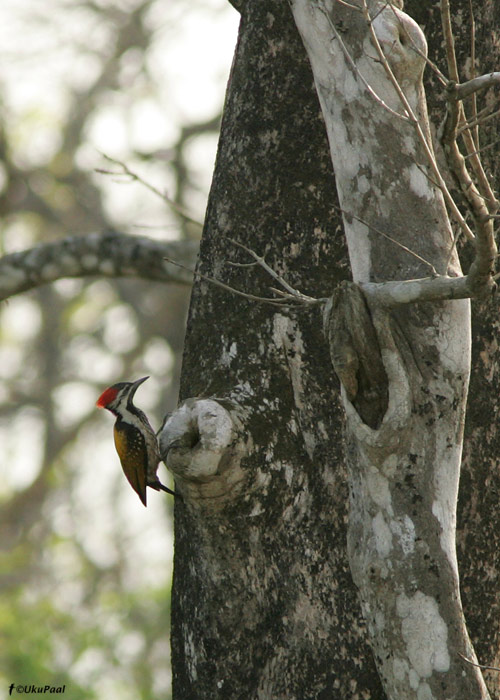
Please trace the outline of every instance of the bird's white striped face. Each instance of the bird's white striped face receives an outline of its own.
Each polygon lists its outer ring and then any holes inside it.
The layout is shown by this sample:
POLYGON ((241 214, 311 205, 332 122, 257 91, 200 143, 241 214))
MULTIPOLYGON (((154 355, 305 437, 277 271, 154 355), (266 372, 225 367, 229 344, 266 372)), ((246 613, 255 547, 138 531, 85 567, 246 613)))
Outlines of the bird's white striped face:
POLYGON ((132 401, 137 389, 148 377, 144 377, 134 382, 119 382, 109 387, 101 394, 95 405, 100 408, 105 408, 117 416, 124 418, 130 423, 137 426, 141 424, 141 417, 136 414, 140 410, 134 407, 132 401))
POLYGON ((128 398, 132 385, 124 382, 125 383, 119 383, 107 388, 100 396, 96 403, 97 407, 101 408, 105 408, 113 413, 118 414, 118 413, 122 414, 122 409, 126 408, 128 398))

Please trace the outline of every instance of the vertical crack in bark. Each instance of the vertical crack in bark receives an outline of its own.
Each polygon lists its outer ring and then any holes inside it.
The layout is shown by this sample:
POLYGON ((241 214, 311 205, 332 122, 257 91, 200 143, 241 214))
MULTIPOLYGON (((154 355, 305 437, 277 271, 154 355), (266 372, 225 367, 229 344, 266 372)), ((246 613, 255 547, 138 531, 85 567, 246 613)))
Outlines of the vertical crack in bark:
POLYGON ((388 379, 383 363, 379 344, 368 306, 359 285, 343 282, 334 292, 325 326, 330 348, 331 359, 335 371, 345 389, 347 396, 364 422, 373 429, 378 429, 387 410, 389 398, 388 389, 388 379))

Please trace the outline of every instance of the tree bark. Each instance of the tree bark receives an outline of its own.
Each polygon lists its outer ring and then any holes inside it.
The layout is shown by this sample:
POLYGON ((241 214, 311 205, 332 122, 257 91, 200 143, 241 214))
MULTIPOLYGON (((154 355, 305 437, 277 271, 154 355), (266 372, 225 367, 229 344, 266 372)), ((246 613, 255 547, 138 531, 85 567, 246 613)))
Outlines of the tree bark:
MULTIPOLYGON (((470 326, 468 301, 451 301, 391 312, 367 298, 364 322, 349 299, 355 290, 345 287, 326 322, 333 325, 331 340, 333 360, 342 355, 343 337, 336 332, 340 314, 352 333, 371 320, 377 344, 367 335, 347 344, 349 357, 356 356, 345 381, 341 375, 347 420, 347 457, 350 492, 348 544, 351 572, 358 587, 379 672, 389 698, 489 697, 480 672, 458 655, 473 656, 461 607, 455 546, 456 506, 470 357, 470 326)), ((428 154, 431 144, 422 79, 426 46, 424 35, 409 16, 383 2, 366 4, 364 14, 335 2, 330 12, 301 0, 293 2, 294 15, 310 59, 328 133, 354 279, 363 282, 417 278, 424 259, 441 275, 461 275, 441 190, 435 186, 428 154), (377 40, 388 62, 376 59, 377 40)))
MULTIPOLYGON (((338 2, 332 22, 314 5, 296 0, 293 8, 312 64, 332 152, 355 285, 347 283, 346 258, 338 228, 330 157, 310 71, 285 5, 259 0, 245 5, 227 97, 218 156, 200 254, 200 271, 253 294, 267 296, 268 280, 228 238, 234 238, 260 254, 297 289, 320 298, 337 287, 326 316, 327 345, 318 312, 280 312, 236 298, 202 281, 195 284, 188 323, 180 407, 167 421, 161 435, 162 453, 185 500, 175 505, 176 540, 172 616, 172 652, 175 698, 379 698, 488 697, 481 674, 458 655, 474 658, 462 615, 455 549, 455 513, 470 355, 469 302, 444 301, 390 310, 369 297, 370 285, 422 277, 432 266, 440 275, 461 275, 443 197, 429 179, 424 143, 415 138, 414 127, 393 112, 404 114, 366 36, 367 27, 338 2), (347 420, 346 447, 351 512, 348 539, 350 568, 362 602, 350 576, 345 545, 346 502, 338 386, 328 361, 329 353, 340 378, 347 420), (384 105, 367 94, 344 50, 339 50, 339 34, 384 105), (367 648, 365 618, 380 678, 367 648)), ((422 84, 423 61, 395 38, 388 11, 381 8, 376 29, 390 57, 397 43, 396 72, 422 125, 426 145, 431 148, 422 84)), ((404 18, 419 42, 419 29, 404 18)))
POLYGON ((198 245, 192 241, 173 241, 169 242, 157 241, 141 236, 133 236, 112 231, 100 234, 92 234, 69 237, 49 243, 42 244, 30 249, 6 255, 0 258, 0 300, 59 279, 93 276, 124 277, 134 277, 170 283, 190 284, 192 277, 191 272, 167 261, 172 259, 184 266, 190 268, 194 267, 198 245))
MULTIPOLYGON (((179 435, 176 413, 162 435, 162 447, 185 499, 175 507, 175 554, 172 605, 173 692, 175 698, 278 698, 384 697, 365 636, 364 624, 349 570, 345 548, 347 491, 341 446, 342 438, 338 384, 332 369, 318 311, 285 313, 232 296, 202 280, 194 286, 186 340, 181 398, 198 397, 212 400, 234 418, 225 446, 215 440, 209 417, 196 398, 182 407, 186 430, 179 435), (199 469, 197 475, 186 475, 190 449, 199 469), (224 475, 232 469, 239 477, 227 485, 224 475), (212 471, 219 456, 222 468, 212 471)), ((310 71, 287 5, 261 0, 245 5, 226 101, 218 155, 200 253, 200 271, 246 291, 267 296, 271 280, 259 268, 227 266, 226 261, 251 262, 251 258, 228 241, 231 236, 266 257, 267 262, 297 288, 316 297, 327 296, 338 281, 347 277, 347 258, 336 212, 335 188, 327 141, 310 71)))
MULTIPOLYGON (((500 511, 498 507, 500 488, 500 471, 497 466, 500 452, 500 432, 497 425, 500 399, 500 375, 497 370, 499 358, 498 339, 498 293, 490 298, 472 302, 472 363, 465 429, 465 435, 458 505, 457 547, 462 597, 468 627, 479 661, 484 664, 500 667, 500 564, 498 556, 500 549, 500 511)), ((499 0, 474 1, 470 6, 469 0, 455 0, 453 4, 453 27, 461 81, 498 69, 500 53, 499 0), (471 6, 474 12, 476 66, 471 63, 471 6)), ((436 6, 416 0, 407 0, 405 8, 424 29, 429 45, 429 57, 442 68, 445 64, 440 16, 436 6)), ((492 183, 498 183, 500 175, 500 160, 498 156, 498 141, 500 134, 500 120, 491 119, 481 126, 480 139, 481 147, 491 144, 497 144, 482 151, 481 156, 492 183)), ((425 77, 427 97, 432 120, 437 129, 443 118, 443 93, 432 70, 426 70, 425 77)), ((498 107, 498 89, 489 91, 478 98, 478 111, 489 104, 493 110, 498 107)), ((492 697, 500 698, 498 672, 484 672, 492 697)), ((461 253, 466 271, 470 262, 470 253, 465 249, 461 253)), ((471 113, 471 101, 465 104, 467 114, 471 113)))

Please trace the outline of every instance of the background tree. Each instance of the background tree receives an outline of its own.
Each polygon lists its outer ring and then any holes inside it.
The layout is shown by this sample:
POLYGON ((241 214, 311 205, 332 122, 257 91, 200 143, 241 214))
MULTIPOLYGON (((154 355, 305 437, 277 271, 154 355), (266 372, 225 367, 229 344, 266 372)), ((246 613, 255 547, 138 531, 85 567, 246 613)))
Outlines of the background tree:
POLYGON ((139 401, 157 428, 165 411, 176 405, 190 276, 172 271, 177 283, 169 286, 151 283, 166 246, 172 256, 192 263, 201 229, 177 212, 184 206, 195 219, 202 220, 215 147, 223 92, 218 73, 226 80, 237 13, 220 2, 166 3, 140 0, 89 2, 50 0, 41 8, 35 3, 5 1, 0 8, 1 103, 0 226, 2 300, 12 292, 11 281, 27 292, 0 304, 0 482, 1 518, 0 684, 7 689, 11 682, 66 684, 72 698, 147 698, 170 695, 169 622, 172 536, 170 499, 150 498, 147 511, 127 491, 112 444, 110 423, 95 411, 95 399, 105 386, 124 377, 152 375, 139 401), (119 248, 122 269, 131 261, 147 279, 113 279, 113 266, 104 280, 99 265, 119 248), (160 189, 162 198, 124 173, 120 164, 103 158, 102 153, 123 161, 146 182, 160 189), (146 233, 149 247, 141 262, 134 258, 134 238, 146 233), (213 59, 190 71, 199 59, 195 51, 206 43, 213 59), (41 286, 45 281, 84 273, 85 277, 41 286), (222 58, 218 45, 225 43, 224 28, 228 34, 228 56, 222 58), (203 22, 212 26, 212 37, 199 37, 203 22), (99 168, 117 173, 116 177, 94 172, 99 168))
MULTIPOLYGON (((174 692, 180 697, 384 697, 369 651, 356 591, 349 576, 345 542, 346 497, 341 462, 338 406, 318 312, 283 312, 230 298, 202 280, 193 292, 180 396, 193 398, 167 423, 162 446, 189 499, 176 508, 176 543, 173 609, 174 692)), ((377 377, 374 351, 365 353, 365 386, 353 391, 346 459, 350 463, 351 510, 359 526, 351 535, 351 565, 361 596, 379 672, 390 697, 440 697, 439 693, 486 698, 482 677, 458 655, 473 655, 462 622, 454 559, 453 512, 449 510, 456 482, 452 472, 458 463, 467 367, 462 365, 468 322, 464 302, 391 310, 396 328, 371 305, 378 340, 385 360, 377 377), (385 479, 376 449, 395 460, 389 492, 385 479), (438 445, 450 419, 449 453, 455 451, 455 467, 438 445), (404 366, 411 396, 389 395, 400 382, 404 366), (438 361, 437 338, 427 345, 434 331, 442 337, 444 355, 438 361), (397 517, 388 524, 382 512, 397 503, 397 517), (395 352, 407 355, 402 364, 390 365, 395 352), (388 562, 386 549, 397 548, 396 559, 388 562), (431 512, 442 497, 443 511, 431 512), (372 432, 362 428, 357 412, 372 432), (386 411, 389 417, 377 434, 386 411)), ((216 169, 202 241, 200 271, 246 292, 265 296, 270 280, 249 263, 248 249, 256 252, 293 287, 317 298, 326 297, 345 274, 345 259, 339 250, 329 152, 307 61, 286 7, 263 2, 239 4, 243 19, 225 109, 216 169), (229 238, 247 246, 246 256, 229 238)), ((411 279, 428 275, 429 262, 441 276, 450 264, 453 238, 437 196, 435 214, 416 213, 413 188, 403 183, 404 149, 395 157, 390 147, 397 131, 380 132, 371 152, 348 106, 337 107, 337 120, 327 123, 334 152, 338 147, 344 202, 346 181, 366 165, 367 216, 373 253, 351 249, 357 280, 411 279), (391 155, 377 184, 370 171, 381 151, 391 155), (390 191, 401 193, 391 205, 390 191)), ((334 3, 329 26, 318 5, 292 4, 311 59, 323 109, 332 110, 330 97, 336 69, 324 57, 343 63, 342 40, 368 73, 370 86, 382 69, 375 42, 363 45, 363 33, 371 26, 344 3, 334 3), (321 45, 315 29, 326 38, 321 45)), ((498 626, 489 614, 499 601, 481 596, 479 583, 468 603, 479 619, 482 609, 489 617, 488 646, 472 615, 471 632, 491 664, 498 651, 498 626)), ((345 325, 334 327, 333 340, 343 333, 339 359, 364 364, 359 349, 367 339, 351 340, 348 334, 367 317, 350 304, 345 325)), ((388 116, 381 98, 395 111, 402 110, 386 77, 387 88, 375 81, 376 107, 388 116)), ((348 230, 366 227, 354 193, 344 213, 348 230)), ((352 103, 358 109, 359 76, 339 69, 352 103)), ((399 78, 414 96, 413 110, 424 119, 418 99, 403 58, 399 78)), ((440 18, 437 5, 419 17, 436 36, 432 23, 440 18)), ((414 167, 431 173, 418 152, 425 144, 422 140, 409 158, 414 167)), ((370 5, 371 17, 393 12, 383 3, 370 5)), ((391 33, 384 41, 386 56, 395 51, 391 33)), ((334 297, 333 317, 341 312, 341 301, 334 297)), ((366 134, 372 117, 365 99, 366 134)), ((487 281, 493 247, 483 269, 487 281)), ((465 577, 476 576, 471 559, 465 577)), ((491 473, 491 452, 483 466, 491 473)), ((494 511, 480 525, 496 521, 494 511)), ((480 72, 493 69, 485 60, 480 72)), ((462 228, 468 227, 457 209, 462 228)))
MULTIPOLYGON (((350 577, 345 547, 347 490, 344 472, 338 383, 329 364, 329 348, 322 334, 319 307, 307 310, 273 309, 244 300, 238 303, 225 292, 204 282, 195 286, 188 330, 181 396, 207 397, 203 403, 189 402, 169 423, 176 439, 167 458, 178 473, 187 467, 195 470, 181 484, 187 503, 177 508, 177 551, 173 617, 174 691, 179 697, 385 697, 369 648, 356 591, 350 577)), ((334 193, 330 155, 309 65, 287 6, 262 0, 254 3, 235 3, 243 16, 227 100, 221 141, 202 247, 200 269, 252 294, 268 295, 269 277, 248 252, 228 240, 233 238, 260 254, 293 288, 317 298, 325 298, 349 275, 334 193)), ((465 492, 467 538, 462 537, 462 567, 470 632, 481 659, 494 664, 498 648, 498 569, 495 559, 495 536, 494 409, 467 430, 478 460, 465 483, 468 488, 480 472, 491 488, 465 492), (487 583, 475 559, 476 549, 482 551, 487 583)), ((481 19, 476 18, 478 62, 484 72, 499 49, 491 21, 498 9, 494 2, 481 5, 481 19)), ((438 4, 418 10, 416 17, 436 43, 433 57, 438 61, 438 4)), ((436 677, 412 676, 404 665, 398 670, 414 692, 431 694, 436 677)), ((478 357, 481 370, 488 366, 490 383, 495 384, 494 343, 490 340, 478 357)), ((468 5, 454 7, 465 33, 468 5)), ((481 302, 482 319, 495 312, 495 301, 481 302)), ((473 670, 452 656, 453 669, 466 668, 465 677, 474 680, 473 670)), ((457 41, 470 56, 468 33, 457 41)), ((401 486, 405 494, 416 486, 408 477, 401 486)), ((491 90, 485 99, 490 112, 493 106, 494 94, 491 90)), ((21 258, 6 263, 23 270, 21 258)), ((350 29, 350 24, 336 26, 339 34, 350 29)), ((470 72, 475 61, 460 62, 470 72)), ((428 410, 438 411, 435 399, 428 410)), ((491 336, 483 330, 480 342, 491 336)), ((394 250, 387 242, 388 259, 394 250)), ((493 164, 487 172, 494 179, 493 164)), ((380 669, 386 660, 376 659, 380 669)))

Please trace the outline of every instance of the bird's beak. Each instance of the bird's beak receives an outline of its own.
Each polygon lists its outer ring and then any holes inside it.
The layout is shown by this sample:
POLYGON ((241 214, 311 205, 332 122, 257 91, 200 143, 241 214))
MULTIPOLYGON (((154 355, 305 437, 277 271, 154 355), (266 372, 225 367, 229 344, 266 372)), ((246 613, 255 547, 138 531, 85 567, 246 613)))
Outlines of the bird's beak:
POLYGON ((150 377, 146 376, 132 383, 132 385, 129 394, 129 398, 132 399, 138 387, 150 377))

